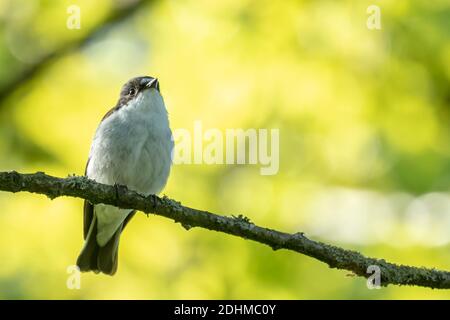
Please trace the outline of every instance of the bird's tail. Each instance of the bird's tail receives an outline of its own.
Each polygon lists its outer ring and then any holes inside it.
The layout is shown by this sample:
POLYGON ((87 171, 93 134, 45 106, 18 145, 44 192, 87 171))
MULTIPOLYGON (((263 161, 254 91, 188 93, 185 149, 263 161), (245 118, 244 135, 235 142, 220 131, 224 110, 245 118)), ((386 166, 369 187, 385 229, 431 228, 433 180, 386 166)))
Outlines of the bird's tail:
POLYGON ((118 251, 120 236, 126 222, 123 222, 108 242, 104 246, 100 247, 97 242, 97 219, 94 215, 90 225, 88 234, 87 234, 84 246, 77 260, 77 265, 82 272, 92 271, 96 273, 101 272, 110 275, 114 275, 117 270, 118 264, 118 251))

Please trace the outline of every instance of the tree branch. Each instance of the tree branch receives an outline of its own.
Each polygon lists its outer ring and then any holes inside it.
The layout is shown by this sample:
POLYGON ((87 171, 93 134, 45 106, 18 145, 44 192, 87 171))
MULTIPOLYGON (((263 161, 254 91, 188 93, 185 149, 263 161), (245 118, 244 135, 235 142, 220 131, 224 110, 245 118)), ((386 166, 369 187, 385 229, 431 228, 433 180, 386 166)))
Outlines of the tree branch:
POLYGON ((58 48, 54 51, 45 55, 38 61, 15 76, 11 81, 0 88, 0 105, 13 92, 18 88, 33 80, 35 76, 44 70, 56 60, 61 57, 76 51, 83 47, 91 42, 91 40, 101 35, 112 26, 131 17, 143 7, 154 0, 137 0, 123 7, 116 7, 104 20, 94 27, 82 37, 71 42, 65 44, 58 48))
POLYGON ((98 183, 85 177, 70 176, 66 178, 53 177, 40 172, 33 174, 22 174, 14 172, 0 172, 0 190, 12 192, 26 191, 46 195, 51 199, 61 196, 68 196, 82 198, 87 200, 94 204, 102 203, 130 209, 136 209, 146 213, 153 213, 173 220, 188 229, 192 227, 200 227, 237 236, 246 239, 250 239, 267 245, 274 249, 288 249, 314 258, 327 264, 332 268, 349 270, 359 276, 367 278, 372 274, 367 274, 367 268, 372 265, 378 266, 381 271, 381 285, 385 287, 389 284, 404 285, 413 285, 433 288, 450 289, 450 272, 432 269, 393 264, 380 259, 366 257, 359 253, 309 239, 301 233, 290 234, 254 225, 248 218, 242 216, 234 217, 228 217, 183 206, 178 202, 165 197, 161 198, 153 195, 146 197, 130 190, 98 183))

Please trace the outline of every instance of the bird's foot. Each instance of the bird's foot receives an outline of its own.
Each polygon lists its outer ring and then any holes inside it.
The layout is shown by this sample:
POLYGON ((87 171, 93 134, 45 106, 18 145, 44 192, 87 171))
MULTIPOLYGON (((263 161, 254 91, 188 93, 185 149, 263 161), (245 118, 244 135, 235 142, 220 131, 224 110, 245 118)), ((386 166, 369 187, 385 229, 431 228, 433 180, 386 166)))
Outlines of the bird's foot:
POLYGON ((116 183, 114 185, 115 190, 116 204, 117 206, 120 200, 121 195, 125 194, 128 190, 128 189, 125 185, 121 185, 116 183))
MULTIPOLYGON (((152 210, 156 209, 157 205, 157 196, 153 194, 151 194, 146 197, 146 199, 148 199, 151 203, 151 208, 152 210)), ((148 217, 148 212, 147 215, 148 217)))

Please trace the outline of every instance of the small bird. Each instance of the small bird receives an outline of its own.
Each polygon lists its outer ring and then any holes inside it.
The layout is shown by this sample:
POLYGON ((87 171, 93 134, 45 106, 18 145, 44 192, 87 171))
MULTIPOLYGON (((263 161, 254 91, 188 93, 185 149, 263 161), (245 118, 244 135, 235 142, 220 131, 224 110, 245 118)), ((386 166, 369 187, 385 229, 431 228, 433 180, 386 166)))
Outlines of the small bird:
MULTIPOLYGON (((126 186, 130 189, 145 195, 157 194, 164 188, 170 172, 173 143, 167 112, 164 101, 161 95, 159 81, 153 77, 145 76, 131 79, 122 88, 118 102, 103 118, 96 131, 91 148, 85 172, 86 176, 100 183, 118 186, 126 186)), ((136 211, 129 209, 121 209, 111 205, 99 204, 93 205, 85 200, 84 205, 84 236, 85 242, 77 261, 77 265, 82 272, 92 271, 112 275, 117 271, 118 261, 118 249, 120 236, 126 226, 134 215, 136 211)))

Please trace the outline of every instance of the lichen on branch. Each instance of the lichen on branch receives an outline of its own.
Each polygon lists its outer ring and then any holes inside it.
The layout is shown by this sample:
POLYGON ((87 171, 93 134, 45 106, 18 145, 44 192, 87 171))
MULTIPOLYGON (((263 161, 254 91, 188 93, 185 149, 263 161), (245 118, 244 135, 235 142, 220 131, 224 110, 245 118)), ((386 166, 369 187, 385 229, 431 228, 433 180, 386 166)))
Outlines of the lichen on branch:
POLYGON ((367 272, 369 266, 379 266, 381 273, 381 285, 386 286, 390 284, 401 285, 411 285, 441 289, 450 289, 450 272, 448 271, 394 264, 381 259, 366 257, 360 253, 309 239, 301 232, 291 234, 255 225, 250 219, 242 215, 229 217, 183 206, 180 202, 164 197, 159 197, 155 195, 145 196, 130 190, 125 187, 120 187, 101 184, 82 176, 70 176, 66 178, 53 177, 42 172, 31 174, 23 174, 13 171, 11 172, 0 172, 0 190, 11 192, 17 192, 24 191, 46 195, 51 199, 62 196, 67 196, 85 199, 94 204, 103 203, 129 209, 135 209, 148 214, 156 214, 173 220, 187 229, 199 227, 233 235, 268 245, 274 250, 285 249, 294 251, 316 259, 327 264, 332 268, 347 270, 359 276, 367 278, 372 274, 367 272))

